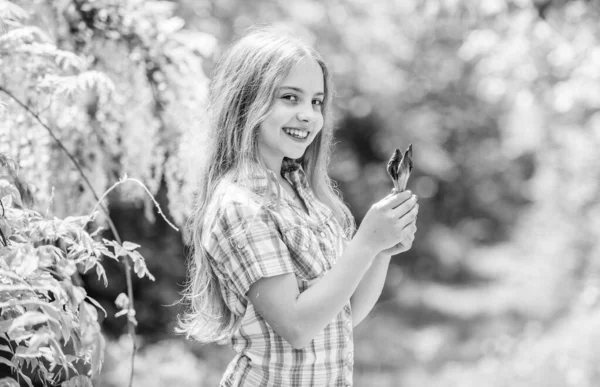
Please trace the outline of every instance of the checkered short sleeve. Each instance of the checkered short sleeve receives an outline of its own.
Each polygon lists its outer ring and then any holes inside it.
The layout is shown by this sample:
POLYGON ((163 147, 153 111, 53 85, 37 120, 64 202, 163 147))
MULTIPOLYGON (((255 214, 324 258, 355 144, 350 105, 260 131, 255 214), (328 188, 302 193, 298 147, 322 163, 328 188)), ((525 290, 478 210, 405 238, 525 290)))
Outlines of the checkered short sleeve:
POLYGON ((246 304, 246 294, 252 284, 262 278, 294 272, 294 266, 287 246, 283 241, 276 225, 268 211, 254 204, 230 202, 221 207, 217 212, 217 218, 213 225, 207 242, 204 246, 210 257, 215 273, 218 277, 225 300, 228 305, 233 312, 243 312, 246 304), (242 302, 243 306, 241 311, 238 302, 242 302))

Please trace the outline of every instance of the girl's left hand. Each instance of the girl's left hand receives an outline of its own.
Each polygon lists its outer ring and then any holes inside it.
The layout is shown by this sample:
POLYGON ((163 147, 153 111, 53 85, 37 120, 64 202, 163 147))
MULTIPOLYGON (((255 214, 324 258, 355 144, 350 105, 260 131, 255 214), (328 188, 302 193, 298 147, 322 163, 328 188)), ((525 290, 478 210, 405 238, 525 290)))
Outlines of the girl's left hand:
POLYGON ((416 223, 416 219, 405 227, 403 231, 404 237, 399 243, 392 247, 384 250, 379 253, 378 256, 391 256, 405 252, 409 250, 412 246, 415 236, 417 230, 416 223))

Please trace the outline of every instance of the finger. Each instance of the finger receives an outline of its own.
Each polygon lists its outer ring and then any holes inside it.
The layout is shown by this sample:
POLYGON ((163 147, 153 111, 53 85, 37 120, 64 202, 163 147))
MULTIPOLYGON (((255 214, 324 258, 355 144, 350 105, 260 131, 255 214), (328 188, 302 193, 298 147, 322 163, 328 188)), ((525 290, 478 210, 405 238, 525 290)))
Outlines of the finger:
POLYGON ((392 215, 397 218, 401 218, 408 214, 409 212, 414 210, 416 208, 418 209, 417 199, 416 195, 412 195, 410 198, 392 210, 393 211, 392 215))
POLYGON ((400 225, 401 226, 403 231, 406 226, 413 222, 415 222, 418 214, 418 209, 419 207, 417 203, 415 206, 406 213, 399 219, 400 225))
POLYGON ((416 224, 416 217, 415 219, 411 221, 411 222, 404 226, 403 230, 401 231, 405 232, 409 232, 414 231, 415 233, 417 229, 416 224), (414 230, 412 229, 413 227, 414 229, 414 230))
POLYGON ((382 199, 382 203, 384 208, 391 209, 396 208, 407 200, 411 198, 412 192, 407 190, 402 192, 398 193, 391 194, 382 199))
POLYGON ((402 233, 402 241, 407 241, 411 242, 413 241, 415 237, 416 227, 412 221, 411 225, 406 226, 403 230, 402 233))

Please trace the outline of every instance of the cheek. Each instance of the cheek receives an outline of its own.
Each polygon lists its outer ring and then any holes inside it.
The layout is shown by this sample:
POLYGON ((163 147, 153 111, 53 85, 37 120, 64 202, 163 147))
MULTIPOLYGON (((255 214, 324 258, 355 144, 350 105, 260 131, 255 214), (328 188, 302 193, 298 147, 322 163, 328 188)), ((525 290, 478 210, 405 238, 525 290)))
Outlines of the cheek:
POLYGON ((320 114, 316 120, 315 123, 315 127, 316 127, 318 131, 321 131, 323 129, 324 123, 324 118, 322 114, 320 114))
POLYGON ((272 137, 276 133, 277 133, 281 126, 281 121, 277 115, 271 114, 265 118, 265 119, 260 125, 258 129, 258 135, 262 137, 272 137))
POLYGON ((283 106, 279 103, 275 103, 265 121, 268 122, 270 126, 281 126, 290 119, 290 112, 283 106))

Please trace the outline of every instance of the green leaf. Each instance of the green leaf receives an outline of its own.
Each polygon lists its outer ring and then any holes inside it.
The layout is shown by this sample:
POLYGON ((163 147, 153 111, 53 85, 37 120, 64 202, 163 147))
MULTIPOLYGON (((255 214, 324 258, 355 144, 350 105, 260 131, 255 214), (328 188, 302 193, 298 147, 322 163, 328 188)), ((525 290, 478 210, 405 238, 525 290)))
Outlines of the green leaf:
POLYGON ((18 346, 15 351, 15 355, 16 357, 24 359, 35 358, 42 356, 42 352, 37 348, 33 349, 25 346, 18 346))
POLYGON ((117 257, 104 246, 100 245, 101 246, 96 246, 96 250, 102 255, 104 255, 116 260, 117 260, 117 257))
POLYGON ((7 332, 10 327, 12 320, 0 320, 0 332, 3 333, 7 332))
POLYGON ((3 292, 9 292, 28 291, 34 291, 35 289, 34 287, 26 283, 22 284, 8 285, 0 285, 0 291, 3 292))
POLYGON ((35 311, 29 311, 14 319, 8 331, 10 333, 16 329, 31 325, 41 324, 48 321, 49 316, 43 313, 35 311))
MULTIPOLYGON (((19 385, 17 381, 10 377, 5 377, 1 379, 0 380, 0 387, 19 387, 19 385)), ((0 362, 2 362, 3 359, 0 359, 0 362)), ((13 367, 12 363, 10 363, 13 367)))
MULTIPOLYGON (((20 282, 24 282, 26 283, 24 278, 14 273, 14 272, 2 269, 0 269, 0 276, 3 277, 7 277, 16 280, 20 282)), ((0 251, 0 256, 2 256, 4 257, 3 251, 1 249, 0 251)), ((8 251, 8 249, 4 250, 7 251, 8 251)))
POLYGON ((62 221, 63 225, 67 226, 72 230, 76 230, 85 227, 90 220, 90 216, 68 216, 62 221))
POLYGON ((54 336, 64 341, 65 345, 68 341, 69 337, 64 335, 62 329, 60 325, 60 323, 49 320, 48 325, 54 336))
POLYGON ((44 331, 40 329, 31 337, 28 343, 28 351, 30 352, 37 351, 39 347, 47 345, 51 337, 52 337, 51 332, 47 329, 44 331))
POLYGON ((130 256, 133 262, 137 262, 139 260, 144 260, 143 256, 137 251, 131 251, 128 255, 130 256))
POLYGON ((59 324, 62 331, 62 335, 65 342, 68 342, 75 330, 72 329, 73 325, 73 319, 70 315, 62 313, 61 315, 60 313, 59 324))
POLYGON ((22 21, 29 18, 29 14, 24 9, 9 1, 4 0, 0 0, 0 17, 7 20, 17 20, 22 21))
POLYGON ((74 286, 71 282, 61 282, 61 286, 66 293, 68 297, 72 308, 77 308, 84 299, 86 295, 85 291, 82 287, 78 286, 74 286))
POLYGON ((15 175, 18 169, 18 164, 10 157, 1 153, 0 154, 0 165, 8 168, 9 172, 10 173, 15 175))
POLYGON ((99 309, 102 310, 106 318, 108 315, 106 311, 101 305, 99 302, 92 298, 88 296, 86 296, 86 298, 88 301, 99 309))
POLYGON ((0 230, 6 239, 10 238, 13 232, 12 228, 11 228, 9 223, 8 220, 4 219, 5 218, 0 218, 0 230))
POLYGON ((99 280, 100 279, 102 278, 104 283, 104 286, 107 287, 108 283, 108 282, 105 270, 101 264, 100 263, 96 263, 96 272, 99 280))
POLYGON ((64 259, 62 250, 55 246, 49 245, 43 245, 45 246, 40 246, 36 249, 39 259, 39 267, 43 268, 50 267, 55 264, 55 262, 59 261, 64 259))
POLYGON ((24 277, 27 277, 31 275, 38 269, 39 259, 35 251, 33 246, 29 244, 25 244, 18 247, 14 249, 13 253, 10 257, 10 261, 7 259, 9 266, 15 273, 24 277))
POLYGON ((115 305, 121 309, 128 309, 130 304, 129 299, 129 297, 124 293, 120 293, 115 300, 115 305))
POLYGON ((6 209, 12 207, 12 202, 20 207, 23 207, 23 204, 21 200, 21 196, 18 190, 15 186, 4 179, 0 179, 0 197, 6 209), (10 198, 10 201, 5 199, 10 198))
POLYGON ((98 319, 98 314, 96 309, 91 304, 84 302, 82 302, 79 309, 81 314, 86 316, 86 321, 89 323, 96 323, 98 319))
POLYGON ((33 385, 30 378, 23 373, 19 370, 18 372, 21 378, 23 378, 29 387, 33 387, 33 385))
POLYGON ((0 364, 3 364, 10 367, 11 368, 16 368, 16 365, 11 362, 11 361, 4 357, 0 357, 0 364))
POLYGON ((144 278, 142 277, 147 276, 150 280, 155 281, 155 277, 148 271, 144 260, 143 259, 139 259, 134 262, 134 271, 138 276, 140 278, 144 278))
POLYGON ((65 355, 60 345, 55 338, 54 338, 50 336, 49 338, 49 342, 50 346, 52 349, 55 356, 54 357, 61 361, 57 362, 63 366, 67 364, 67 361, 65 355))
POLYGON ((119 250, 117 251, 116 252, 117 257, 125 257, 129 255, 129 250, 128 250, 123 247, 119 247, 119 250))
POLYGON ((103 242, 108 246, 112 246, 114 250, 115 254, 115 258, 128 255, 130 251, 126 249, 117 242, 115 241, 111 241, 104 239, 103 238, 103 242))
POLYGON ((124 241, 122 247, 129 251, 133 251, 142 246, 140 246, 140 245, 132 243, 133 242, 124 241))
POLYGON ((68 259, 62 259, 57 262, 56 267, 59 272, 64 277, 68 278, 72 276, 77 270, 77 268, 75 264, 72 260, 68 259))
POLYGON ((56 64, 60 66, 64 70, 74 69, 77 70, 81 70, 85 67, 86 63, 82 58, 71 52, 57 49, 55 56, 55 60, 56 64))
POLYGON ((82 349, 83 348, 82 339, 78 329, 72 329, 74 330, 70 331, 73 344, 73 347, 76 353, 79 353, 82 349))
POLYGON ((5 34, 0 37, 0 42, 9 47, 11 46, 19 46, 25 44, 30 44, 34 42, 42 42, 49 43, 50 39, 40 28, 32 26, 23 26, 21 27, 15 28, 9 31, 5 34))
POLYGON ((8 345, 4 345, 0 344, 0 351, 2 351, 7 352, 12 354, 13 353, 11 349, 8 345))

